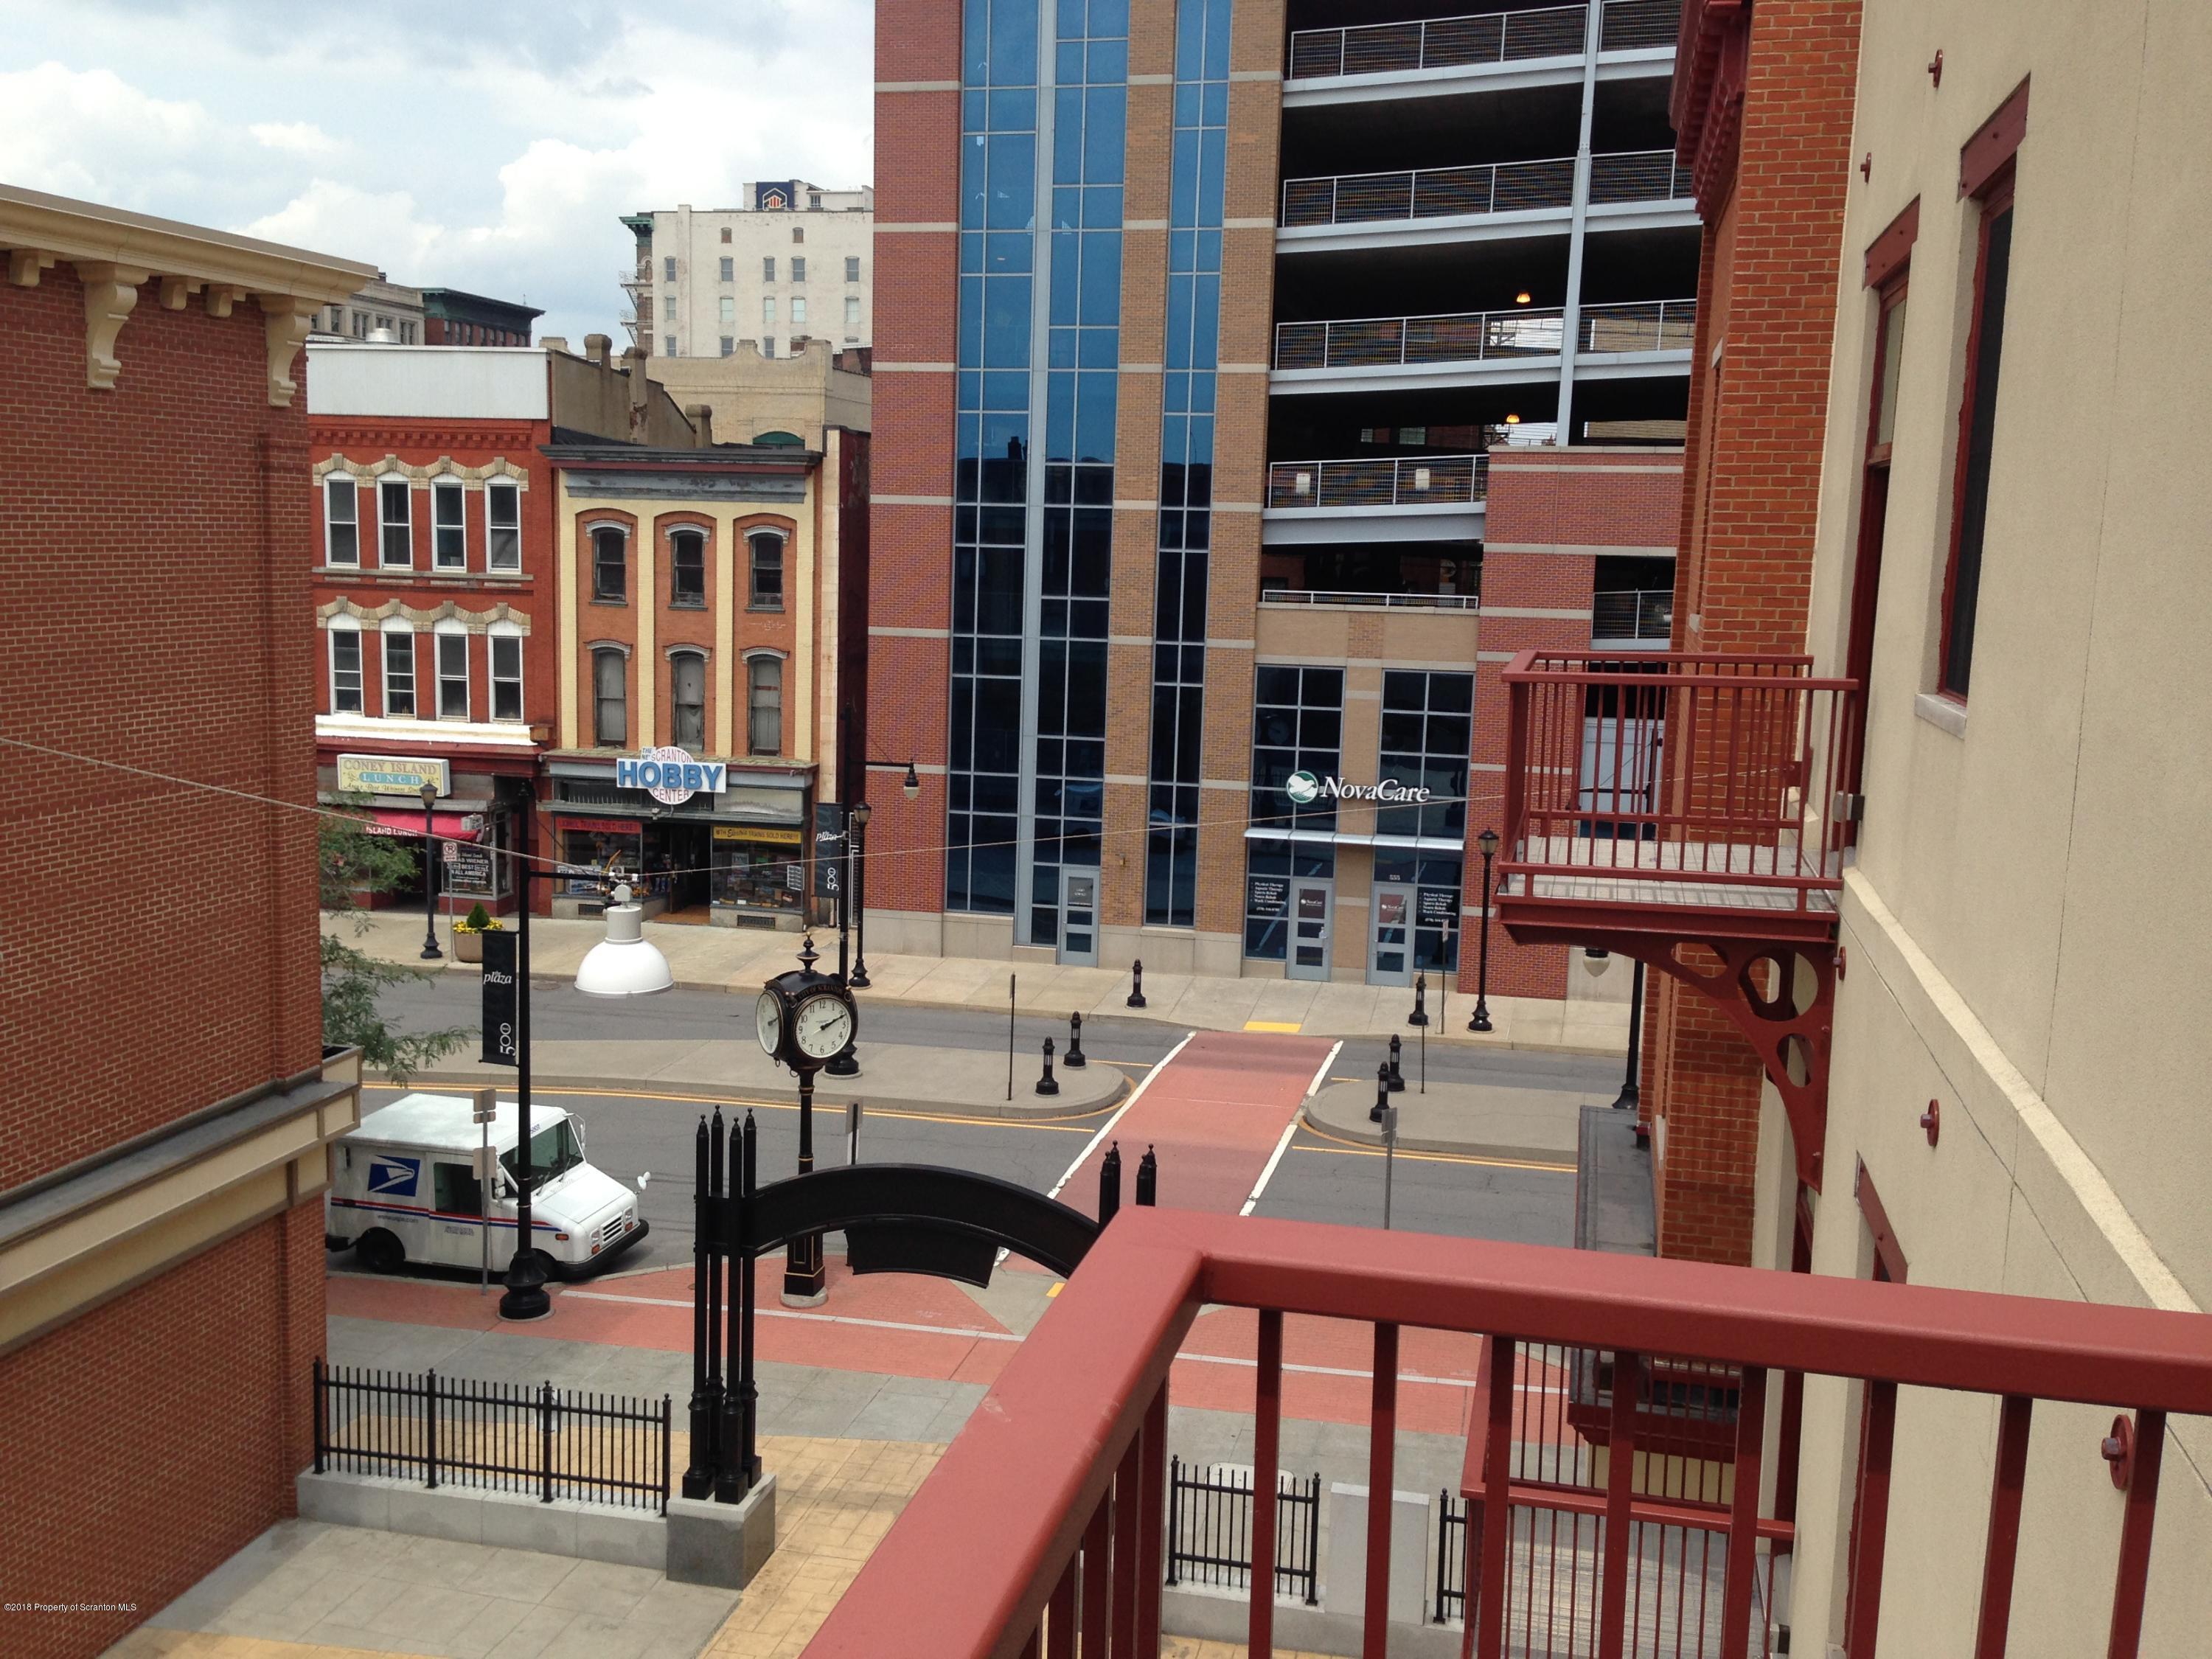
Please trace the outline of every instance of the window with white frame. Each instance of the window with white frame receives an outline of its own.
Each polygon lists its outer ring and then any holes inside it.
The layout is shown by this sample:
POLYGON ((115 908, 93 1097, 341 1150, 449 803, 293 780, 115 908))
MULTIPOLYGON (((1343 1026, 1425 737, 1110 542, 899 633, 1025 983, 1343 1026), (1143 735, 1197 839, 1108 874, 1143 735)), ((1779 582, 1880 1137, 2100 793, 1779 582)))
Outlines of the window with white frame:
POLYGON ((495 721, 520 721, 525 718, 523 697, 523 638, 517 624, 504 621, 493 623, 489 641, 491 696, 490 718, 495 721))
POLYGON ((623 651, 615 647, 602 647, 593 650, 594 741, 596 745, 620 747, 628 742, 626 659, 623 651))
POLYGON ((849 256, 845 258, 845 280, 848 283, 858 283, 860 278, 860 258, 857 256, 849 256))
POLYGON ((432 484, 434 568, 442 570, 463 570, 466 568, 465 495, 462 481, 453 478, 440 478, 432 484))
POLYGON ((677 280, 677 259, 672 256, 665 256, 664 260, 664 280, 672 283, 677 280))
POLYGON ((382 634, 383 663, 383 708, 386 716, 414 716, 416 712, 415 689, 415 642, 413 629, 407 624, 386 621, 382 634))
POLYGON ((764 336, 761 343, 761 354, 763 357, 773 359, 775 356, 775 341, 773 336, 764 336))
POLYGON ((847 296, 844 304, 844 319, 846 327, 848 331, 859 329, 861 318, 861 302, 858 296, 847 296))
POLYGON ((732 356, 734 352, 734 336, 721 336, 720 341, 720 355, 724 357, 732 356))
POLYGON ((763 258, 763 281, 772 283, 776 280, 776 261, 773 256, 767 256, 763 258))
POLYGON ((793 256, 791 260, 791 279, 795 284, 806 282, 806 261, 804 257, 793 256))
POLYGON ((672 727, 673 745, 696 754, 706 751, 706 657, 702 652, 683 651, 671 656, 672 727))
POLYGON ((411 513, 411 485, 405 477, 386 476, 378 480, 380 563, 385 568, 402 568, 412 565, 411 513))
POLYGON ((467 720, 470 717, 469 692, 469 641, 466 631, 459 623, 441 622, 434 632, 436 665, 437 715, 440 720, 467 720))
POLYGON ((520 487, 513 481, 493 479, 485 485, 487 532, 487 568, 495 572, 520 571, 520 487))
POLYGON ((678 349, 677 337, 673 333, 664 336, 665 345, 664 356, 672 358, 679 355, 678 349))
POLYGON ((781 611, 784 607, 784 538, 774 532, 756 532, 748 537, 750 574, 750 608, 781 611))
POLYGON ((326 564, 332 566, 356 567, 359 562, 358 484, 349 474, 334 472, 325 477, 324 484, 326 539, 326 564))
POLYGON ((804 296, 794 296, 791 302, 791 321, 794 325, 805 324, 807 320, 807 302, 804 296))
POLYGON ((734 295, 725 295, 720 296, 719 307, 719 320, 725 325, 733 325, 736 318, 736 310, 734 295))
POLYGON ((670 533, 671 564, 671 605, 684 607, 703 607, 706 602, 705 563, 706 537, 702 532, 694 529, 679 529, 670 533))
POLYGON ((591 531, 593 560, 593 599, 599 601, 622 602, 627 599, 627 532, 617 526, 597 526, 591 531))
POLYGON ((734 260, 732 257, 724 256, 720 258, 719 277, 720 282, 728 283, 734 281, 734 260))
POLYGON ((677 319, 677 299, 673 294, 663 295, 663 322, 672 322, 677 319))
POLYGON ((773 756, 781 753, 782 661, 771 654, 754 657, 748 663, 748 751, 753 756, 773 756))
POLYGON ((364 712, 364 676, 361 632, 357 623, 349 617, 333 617, 329 625, 330 676, 330 704, 332 714, 361 714, 364 712))
POLYGON ((778 320, 777 313, 777 301, 774 295, 764 296, 763 302, 763 320, 764 324, 773 325, 778 320))

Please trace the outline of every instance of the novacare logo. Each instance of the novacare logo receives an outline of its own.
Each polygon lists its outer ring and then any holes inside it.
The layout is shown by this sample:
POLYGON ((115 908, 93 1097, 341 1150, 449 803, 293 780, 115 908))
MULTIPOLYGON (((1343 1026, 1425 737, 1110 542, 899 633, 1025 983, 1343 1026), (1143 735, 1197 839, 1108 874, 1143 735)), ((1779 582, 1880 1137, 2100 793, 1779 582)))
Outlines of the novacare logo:
POLYGON ((1320 779, 1303 769, 1293 773, 1285 782, 1285 793, 1294 805, 1304 806, 1322 799, 1362 800, 1393 805, 1426 805, 1432 797, 1426 786, 1405 786, 1395 779, 1386 779, 1371 785, 1350 784, 1337 777, 1320 779))

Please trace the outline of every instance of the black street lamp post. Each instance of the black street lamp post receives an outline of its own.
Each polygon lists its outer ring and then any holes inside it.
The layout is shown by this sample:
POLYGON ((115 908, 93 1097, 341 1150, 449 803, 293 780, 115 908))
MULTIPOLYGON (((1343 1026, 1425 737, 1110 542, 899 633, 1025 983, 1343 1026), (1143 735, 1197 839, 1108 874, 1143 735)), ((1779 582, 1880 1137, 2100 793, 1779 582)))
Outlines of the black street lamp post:
POLYGON ((420 960, 441 960, 443 954, 435 939, 434 922, 437 883, 438 847, 434 837, 434 805, 438 792, 435 784, 425 781, 419 788, 423 811, 425 914, 426 937, 420 960))
POLYGON ((1640 959, 1636 960, 1632 985, 1631 1010, 1624 1082, 1619 1095, 1612 1103, 1613 1109, 1635 1110, 1640 1107, 1640 1028, 1645 984, 1645 963, 1640 959))
POLYGON ((1471 1032, 1492 1032, 1493 1025, 1486 1004, 1486 993, 1492 896, 1492 865, 1500 841, 1494 830, 1485 829, 1476 839, 1483 866, 1483 889, 1480 937, 1479 945, 1478 1000, 1468 1028, 1471 1032))
POLYGON ((533 805, 532 787, 526 783, 523 785, 517 821, 522 827, 510 854, 518 902, 515 950, 514 1021, 518 1134, 514 1176, 517 1191, 515 1248, 507 1268, 498 1311, 502 1320, 533 1320, 551 1311, 545 1267, 533 1243, 532 1192, 534 1172, 531 1121, 532 1092, 530 1008, 530 957, 531 878, 555 872, 533 871, 521 842, 526 836, 533 805))

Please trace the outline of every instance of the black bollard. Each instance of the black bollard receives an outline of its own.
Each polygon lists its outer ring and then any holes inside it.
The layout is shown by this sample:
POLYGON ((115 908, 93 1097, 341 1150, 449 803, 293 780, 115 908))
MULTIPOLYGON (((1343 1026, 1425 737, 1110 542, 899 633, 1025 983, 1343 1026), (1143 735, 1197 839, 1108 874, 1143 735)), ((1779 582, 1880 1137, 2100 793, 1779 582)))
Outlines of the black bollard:
POLYGON ((709 1206, 712 1196, 708 1124, 703 1114, 699 1119, 695 1139, 695 1281, 692 1390, 689 1401, 691 1461, 683 1476, 681 1491, 685 1498, 698 1499, 709 1496, 714 1478, 712 1460, 714 1449, 714 1401, 708 1394, 706 1382, 708 1340, 708 1263, 713 1249, 709 1206))
POLYGON ((1153 1206, 1157 1205, 1158 1169, 1156 1152, 1150 1144, 1139 1164, 1135 1182, 1135 1203, 1141 1206, 1153 1206))
POLYGON ((1101 1164, 1097 1220, 1103 1228, 1118 1212, 1121 1201, 1121 1160, 1117 1141, 1111 1145, 1101 1164))
POLYGON ((1393 1093, 1402 1091, 1406 1086, 1401 1066, 1401 1040, 1394 1034, 1389 1041, 1389 1056, 1387 1065, 1389 1091, 1393 1093))
POLYGON ((1383 1121, 1389 1087, 1389 1068, 1387 1060, 1378 1063, 1376 1079, 1376 1097, 1370 1112, 1370 1122, 1379 1124, 1383 1121))
POLYGON ((1425 975, 1424 972, 1417 975, 1415 988, 1416 994, 1414 1006, 1407 1022, 1413 1027, 1425 1027, 1430 1022, 1425 1008, 1425 975))
POLYGON ((1080 1044, 1082 1018, 1079 1012, 1072 1012, 1070 1016, 1070 1027, 1071 1034, 1068 1047, 1063 1057, 1063 1065, 1069 1069, 1082 1069, 1087 1066, 1087 1057, 1084 1054, 1080 1044))
POLYGON ((1147 1005, 1142 989, 1142 969, 1141 959, 1133 961, 1132 974, 1132 988, 1125 1006, 1133 1008, 1144 1009, 1147 1005))
POLYGON ((1049 1036, 1042 1041, 1042 1073, 1035 1086, 1035 1092, 1040 1096, 1056 1096, 1059 1091, 1059 1085, 1053 1073, 1054 1043, 1049 1036))

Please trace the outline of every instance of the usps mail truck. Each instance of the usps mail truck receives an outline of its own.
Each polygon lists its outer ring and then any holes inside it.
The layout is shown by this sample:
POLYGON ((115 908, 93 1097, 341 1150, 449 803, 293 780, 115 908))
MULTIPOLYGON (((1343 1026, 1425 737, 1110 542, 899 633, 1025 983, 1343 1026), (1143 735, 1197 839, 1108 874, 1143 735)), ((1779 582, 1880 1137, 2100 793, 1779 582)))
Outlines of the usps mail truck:
MULTIPOLYGON (((473 1099, 465 1095, 413 1092, 370 1114, 331 1147, 331 1180, 326 1200, 326 1246, 356 1249, 359 1263, 373 1271, 389 1272, 409 1261, 477 1268, 483 1259, 483 1230, 489 1227, 492 1262, 502 1268, 515 1248, 518 1110, 513 1101, 497 1102, 489 1129, 491 1188, 488 1212, 479 1154, 486 1128, 475 1119, 473 1099)), ((650 1228, 639 1216, 637 1194, 586 1161, 582 1122, 561 1109, 532 1104, 532 1241, 550 1274, 568 1279, 595 1272, 643 1239, 650 1228)))

